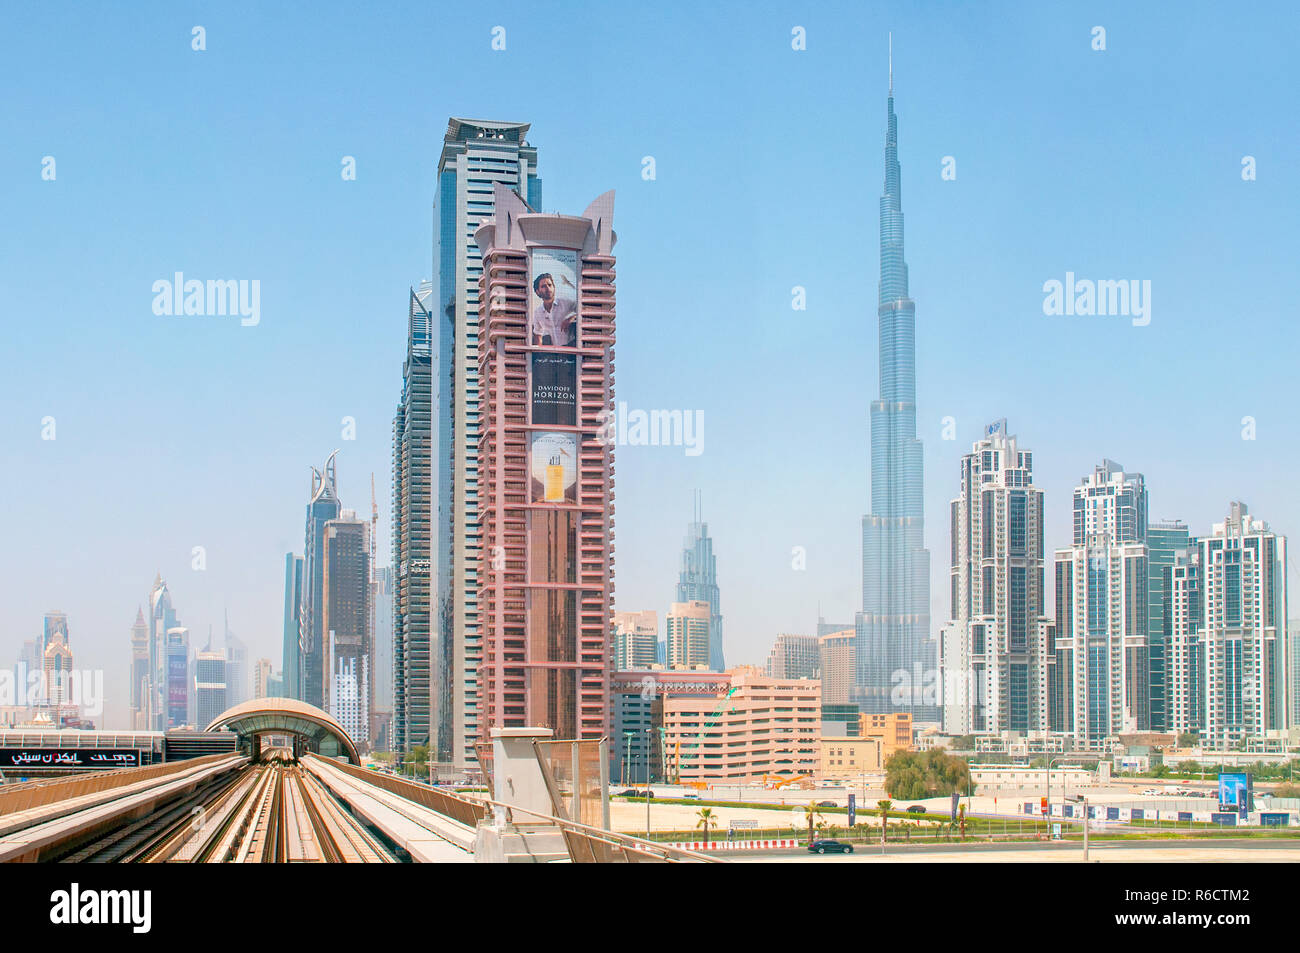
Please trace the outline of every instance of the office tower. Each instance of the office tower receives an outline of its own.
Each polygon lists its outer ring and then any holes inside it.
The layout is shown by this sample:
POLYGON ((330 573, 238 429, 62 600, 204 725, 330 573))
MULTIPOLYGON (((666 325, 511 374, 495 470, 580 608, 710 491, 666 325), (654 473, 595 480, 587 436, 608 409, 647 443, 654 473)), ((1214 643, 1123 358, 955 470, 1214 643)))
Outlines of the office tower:
POLYGON ((286 697, 286 691, 283 673, 277 672, 268 676, 266 684, 266 697, 273 698, 286 697))
POLYGON ((657 612, 651 610, 616 612, 613 616, 614 638, 614 667, 616 671, 647 669, 656 664, 656 652, 658 636, 657 612))
POLYGON ((1168 684, 1167 652, 1172 630, 1172 569, 1179 554, 1186 555, 1192 543, 1187 526, 1178 520, 1150 523, 1147 530, 1148 558, 1148 628, 1147 637, 1150 671, 1150 726, 1152 731, 1164 732, 1169 730, 1167 710, 1168 684))
POLYGON ((269 684, 274 677, 271 659, 259 658, 254 662, 254 676, 253 697, 257 699, 271 697, 269 690, 269 684))
POLYGON ((232 707, 248 700, 248 675, 247 646, 228 627, 228 613, 223 613, 223 619, 225 654, 225 675, 227 707, 232 707))
POLYGON ((372 608, 374 619, 372 639, 374 657, 373 678, 373 707, 376 712, 391 714, 393 707, 394 630, 393 623, 393 567, 385 566, 374 570, 372 585, 372 608))
POLYGON ((1146 637, 1149 618, 1147 526, 1147 496, 1142 474, 1126 473, 1120 465, 1107 459, 1073 491, 1073 545, 1056 551, 1056 647, 1069 649, 1071 708, 1062 729, 1072 733, 1077 747, 1106 751, 1111 737, 1119 733, 1150 730, 1150 675, 1146 637))
MULTIPOLYGON (((528 124, 450 118, 438 164, 438 185, 434 206, 434 299, 428 306, 438 323, 432 410, 438 425, 432 458, 436 484, 437 522, 434 531, 437 605, 432 609, 431 664, 435 669, 433 693, 434 750, 459 771, 476 763, 473 743, 481 733, 481 714, 485 703, 478 686, 483 636, 478 599, 483 548, 480 506, 486 494, 479 463, 483 396, 480 392, 480 283, 483 253, 474 238, 480 225, 493 217, 498 185, 517 194, 533 209, 541 208, 541 183, 536 172, 537 150, 526 142, 528 124)), ((419 695, 417 688, 405 687, 407 696, 419 695)), ((424 740, 411 736, 408 744, 424 740)))
POLYGON ((941 633, 941 680, 944 730, 951 734, 1047 731, 1049 727, 1047 674, 1049 648, 1044 642, 1045 563, 1042 489, 1033 485, 1033 454, 1021 448, 1016 437, 1008 433, 1005 418, 986 426, 983 436, 961 460, 959 496, 951 501, 950 621, 941 633))
POLYGON ((713 552, 713 543, 708 531, 708 524, 702 520, 702 496, 696 491, 694 519, 688 525, 675 597, 678 602, 704 601, 710 605, 710 621, 708 665, 713 671, 722 671, 725 667, 720 593, 717 583, 716 559, 713 552))
POLYGON ((1232 502, 1226 520, 1213 526, 1212 534, 1199 540, 1202 581, 1202 630, 1206 678, 1205 733, 1214 745, 1231 748, 1248 738, 1282 737, 1289 726, 1289 679, 1286 640, 1287 599, 1287 567, 1286 538, 1273 533, 1266 522, 1250 517, 1245 503, 1232 502))
POLYGON ((920 721, 938 718, 937 705, 924 703, 924 682, 936 675, 937 657, 930 634, 929 556, 924 539, 922 444, 916 435, 915 306, 909 295, 908 267, 904 256, 904 219, 901 202, 901 172, 897 154, 897 120, 894 110, 891 57, 885 150, 884 192, 880 200, 880 271, 878 309, 880 396, 870 406, 871 446, 871 513, 862 519, 863 559, 863 611, 856 616, 858 670, 855 700, 864 712, 912 711, 920 721))
POLYGON ((45 646, 42 657, 43 687, 43 699, 45 704, 56 709, 70 703, 70 679, 73 663, 73 655, 68 643, 66 617, 62 615, 62 625, 49 628, 43 633, 42 642, 45 646))
POLYGON ((1167 592, 1170 612, 1166 649, 1166 731, 1201 734, 1205 727, 1206 679, 1204 645, 1202 634, 1203 615, 1201 573, 1201 558, 1199 542, 1192 540, 1187 551, 1175 554, 1174 562, 1169 571, 1167 592))
POLYGON ((821 675, 823 708, 830 706, 852 708, 856 718, 857 706, 852 703, 856 674, 855 648, 856 632, 852 626, 828 631, 818 637, 819 665, 821 675))
POLYGON ((494 191, 495 215, 475 231, 485 277, 480 285, 478 479, 483 558, 479 565, 476 621, 482 633, 480 740, 487 741, 491 728, 537 725, 552 727, 556 738, 600 737, 609 731, 612 658, 614 449, 606 428, 614 407, 615 273, 612 191, 599 196, 580 216, 538 213, 500 181, 494 191))
POLYGON ((817 637, 791 634, 779 634, 770 651, 766 671, 769 677, 781 679, 816 678, 820 676, 820 643, 817 637))
POLYGON ((709 668, 710 639, 712 608, 707 601, 694 600, 685 602, 672 603, 667 616, 667 665, 671 668, 709 668))
POLYGON ((149 630, 150 672, 150 689, 148 693, 147 721, 151 730, 161 731, 168 727, 169 705, 168 701, 169 677, 167 650, 167 633, 180 623, 173 606, 170 592, 164 580, 157 574, 150 595, 151 612, 148 618, 149 630))
POLYGON ((300 622, 303 606, 304 558, 288 552, 285 557, 284 609, 282 635, 282 657, 283 691, 286 697, 301 699, 301 694, 298 677, 301 665, 300 644, 300 622))
MULTIPOLYGON (((427 745, 441 759, 450 745, 448 734, 439 742, 439 727, 432 722, 441 664, 445 678, 450 670, 443 657, 443 648, 450 648, 450 617, 441 617, 450 606, 449 574, 443 570, 451 563, 451 468, 435 448, 452 453, 449 411, 439 407, 437 437, 432 428, 434 350, 449 362, 452 358, 449 340, 435 340, 433 283, 423 282, 408 298, 408 335, 401 398, 394 416, 392 506, 392 659, 389 667, 393 688, 393 749, 402 754, 417 745, 427 745), (432 551, 438 553, 439 583, 436 595, 432 590, 432 551), (439 468, 436 485, 432 474, 435 465, 439 468)), ((450 322, 437 322, 439 334, 450 335, 450 322)), ((439 380, 439 399, 446 400, 445 382, 439 380)), ((450 719, 441 730, 450 733, 450 719)))
POLYGON ((335 461, 336 451, 329 455, 322 469, 312 468, 311 490, 306 512, 302 603, 299 622, 299 699, 323 709, 326 690, 325 681, 328 676, 327 647, 323 625, 324 525, 339 515, 341 505, 337 493, 335 461))
POLYGON ((70 645, 70 639, 67 614, 59 611, 52 611, 45 614, 43 620, 42 634, 38 648, 42 657, 56 635, 61 636, 64 645, 70 645))
POLYGON ((232 705, 228 703, 227 665, 226 658, 221 652, 211 650, 210 644, 205 650, 197 653, 194 686, 196 705, 195 726, 203 730, 232 705))
POLYGON ((334 717, 357 745, 368 746, 373 665, 370 575, 369 524, 357 518, 352 510, 344 510, 339 518, 327 521, 323 528, 323 558, 321 622, 325 643, 325 670, 328 674, 323 683, 322 708, 334 717))
POLYGON ((163 713, 165 718, 160 730, 184 726, 189 722, 189 656, 190 648, 188 627, 174 626, 167 630, 164 637, 163 656, 165 660, 165 707, 163 713))
POLYGON ((129 671, 129 694, 130 704, 129 723, 132 731, 148 730, 147 713, 147 699, 150 685, 149 672, 149 635, 142 608, 138 607, 136 619, 130 630, 131 656, 129 671))

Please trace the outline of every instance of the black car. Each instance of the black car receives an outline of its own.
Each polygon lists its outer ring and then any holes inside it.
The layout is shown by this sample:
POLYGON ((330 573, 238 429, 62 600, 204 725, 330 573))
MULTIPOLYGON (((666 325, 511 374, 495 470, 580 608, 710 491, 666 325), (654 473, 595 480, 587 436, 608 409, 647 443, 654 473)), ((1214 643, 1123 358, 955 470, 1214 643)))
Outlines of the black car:
POLYGON ((927 810, 924 806, 918 805, 912 805, 907 808, 907 813, 918 814, 923 814, 927 812, 927 810))
POLYGON ((853 853, 854 849, 852 845, 837 841, 828 839, 824 840, 813 840, 808 846, 808 851, 819 854, 834 853, 853 853))

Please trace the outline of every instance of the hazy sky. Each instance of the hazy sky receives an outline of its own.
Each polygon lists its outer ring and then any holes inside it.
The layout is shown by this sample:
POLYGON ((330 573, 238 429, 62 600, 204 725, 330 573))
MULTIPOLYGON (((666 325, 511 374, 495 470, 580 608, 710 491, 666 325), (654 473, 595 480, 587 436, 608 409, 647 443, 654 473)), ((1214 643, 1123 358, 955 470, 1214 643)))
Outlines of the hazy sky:
POLYGON ((957 489, 957 462, 989 418, 1008 417, 1047 493, 1049 551, 1069 539, 1069 491, 1105 455, 1147 475, 1153 518, 1178 517, 1205 533, 1237 497, 1284 534, 1300 525, 1295 479, 1300 431, 1290 399, 1298 355, 1295 296, 1300 170, 1294 43, 1300 19, 1290 4, 1023 4, 581 4, 7 5, 0 14, 0 308, 0 435, 7 544, 0 549, 0 663, 8 664, 51 607, 68 612, 77 666, 107 670, 109 725, 124 717, 129 628, 159 570, 199 647, 224 610, 253 655, 280 661, 283 553, 301 550, 310 468, 336 447, 343 505, 368 513, 371 471, 380 497, 380 562, 386 562, 392 413, 399 394, 408 286, 431 276, 431 207, 439 146, 450 115, 532 122, 547 211, 579 212, 601 191, 616 189, 618 280, 617 396, 631 407, 704 411, 704 449, 621 447, 617 457, 617 607, 666 610, 695 487, 701 489, 718 560, 729 662, 761 661, 777 632, 811 632, 817 613, 846 622, 860 606, 860 518, 869 508, 868 405, 878 392, 876 329, 878 199, 882 189, 887 33, 892 29, 911 290, 917 306, 918 428, 924 441, 934 628, 947 616, 948 501, 957 489), (187 278, 260 280, 260 321, 154 315, 152 284, 180 270, 187 278), (1044 281, 1078 278, 1150 280, 1152 318, 1044 316, 1044 281), (356 158, 356 181, 340 178, 343 156, 356 158), (806 288, 807 310, 791 309, 793 287, 806 288), (193 26, 205 27, 206 51, 191 49, 193 26), (1242 180, 1243 156, 1255 157, 1256 181, 1242 180), (791 569, 794 546, 807 549, 806 570, 791 569), (191 569, 193 547, 206 548, 206 570, 191 569), (356 440, 342 440, 343 417, 356 418, 356 440), (956 418, 956 440, 942 440, 943 417, 956 418), (793 27, 804 27, 807 49, 792 50, 793 27), (505 51, 491 49, 495 26, 505 27, 505 51), (642 179, 643 157, 654 156, 656 179, 642 179), (1093 27, 1105 27, 1105 51, 1094 50, 1093 27))

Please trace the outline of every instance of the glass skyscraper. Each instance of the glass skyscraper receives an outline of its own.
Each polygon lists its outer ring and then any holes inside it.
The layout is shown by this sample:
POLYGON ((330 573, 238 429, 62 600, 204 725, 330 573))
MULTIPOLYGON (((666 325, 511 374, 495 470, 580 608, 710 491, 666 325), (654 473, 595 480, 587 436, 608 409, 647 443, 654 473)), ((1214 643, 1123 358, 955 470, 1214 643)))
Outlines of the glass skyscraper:
POLYGON ((688 527, 683 549, 679 579, 675 592, 675 602, 706 602, 710 607, 708 662, 709 670, 725 671, 722 616, 720 610, 720 592, 717 582, 716 562, 707 523, 702 520, 702 505, 697 494, 694 518, 688 527))
POLYGON ((323 709, 325 703, 327 668, 327 644, 323 627, 324 567, 324 527, 327 522, 338 517, 341 508, 337 492, 335 462, 336 451, 327 458, 323 469, 312 468, 311 496, 306 510, 303 591, 300 619, 299 699, 323 709))
MULTIPOLYGON (((434 208, 434 299, 428 307, 438 322, 433 368, 433 415, 437 422, 433 453, 433 478, 437 504, 433 535, 435 580, 431 628, 430 727, 428 732, 431 754, 461 770, 476 764, 473 745, 480 732, 479 668, 483 653, 478 597, 481 551, 480 500, 484 491, 479 482, 480 393, 479 388, 479 281, 482 274, 482 253, 474 238, 477 228, 495 214, 494 188, 499 182, 518 194, 533 209, 541 210, 541 181, 537 174, 537 149, 527 142, 529 123, 449 118, 438 167, 438 182, 434 208)), ((401 707, 400 693, 418 694, 418 687, 395 685, 395 707, 401 707)), ((415 731, 406 743, 419 744, 425 740, 415 731)))
POLYGON ((1150 725, 1152 731, 1163 732, 1168 730, 1169 720, 1166 701, 1169 688, 1168 656, 1173 629, 1173 602, 1172 573, 1177 558, 1181 553, 1184 557, 1193 545, 1187 525, 1179 521, 1151 523, 1147 531, 1148 553, 1148 594, 1149 614, 1147 635, 1150 675, 1150 725))
POLYGON ((924 543, 922 444, 916 436, 915 375, 915 305, 909 294, 908 268, 904 254, 904 218, 901 205, 901 173, 897 155, 897 119, 893 108, 892 57, 888 100, 884 192, 880 200, 880 269, 878 314, 880 397, 871 403, 871 513, 863 518, 863 607, 856 620, 856 701, 866 714, 910 710, 918 720, 934 720, 938 715, 936 700, 922 698, 923 682, 937 678, 934 645, 930 637, 929 582, 929 555, 924 543))

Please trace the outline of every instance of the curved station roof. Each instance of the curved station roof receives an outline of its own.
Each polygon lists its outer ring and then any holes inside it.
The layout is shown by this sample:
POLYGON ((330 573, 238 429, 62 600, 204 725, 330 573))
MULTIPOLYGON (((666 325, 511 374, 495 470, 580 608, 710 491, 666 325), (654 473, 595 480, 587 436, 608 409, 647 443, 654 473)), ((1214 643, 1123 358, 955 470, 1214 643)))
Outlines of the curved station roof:
POLYGON ((205 730, 214 731, 227 728, 242 736, 266 734, 295 734, 311 741, 319 753, 325 756, 345 756, 355 764, 360 764, 360 759, 353 742, 341 726, 327 712, 295 698, 256 698, 228 709, 210 723, 205 730))

